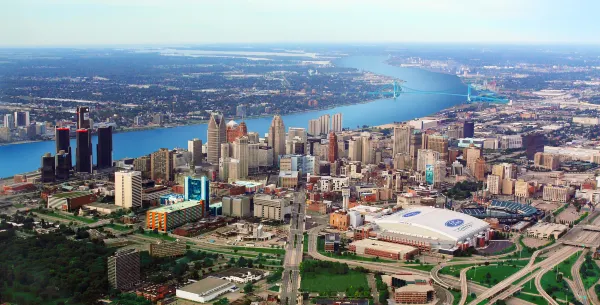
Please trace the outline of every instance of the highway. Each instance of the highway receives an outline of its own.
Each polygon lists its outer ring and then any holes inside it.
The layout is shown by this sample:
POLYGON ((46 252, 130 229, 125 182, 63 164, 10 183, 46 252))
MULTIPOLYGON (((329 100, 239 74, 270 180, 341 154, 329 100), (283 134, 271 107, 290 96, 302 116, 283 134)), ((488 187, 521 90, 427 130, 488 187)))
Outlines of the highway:
POLYGON ((468 268, 463 268, 460 272, 460 277, 461 297, 459 303, 459 305, 464 305, 466 301, 468 294, 468 289, 467 272, 473 267, 466 267, 468 268))
POLYGON ((298 291, 300 282, 299 267, 302 260, 303 250, 303 239, 305 216, 305 205, 306 199, 305 190, 295 193, 294 201, 292 205, 292 213, 290 223, 290 231, 286 248, 286 253, 284 263, 284 271, 282 277, 282 284, 280 288, 280 300, 282 305, 296 305, 298 298, 298 291))
POLYGON ((478 304, 489 298, 489 302, 493 304, 495 300, 504 299, 513 294, 507 294, 507 292, 514 290, 515 292, 519 290, 520 285, 511 286, 513 282, 515 282, 538 268, 542 268, 543 269, 550 266, 550 268, 568 258, 577 248, 570 246, 565 246, 547 257, 542 261, 536 264, 535 261, 536 257, 543 251, 547 251, 549 249, 544 249, 535 251, 527 265, 512 275, 500 282, 483 293, 478 295, 476 299, 468 304, 478 304))
POLYGON ((581 277, 580 270, 581 266, 585 261, 585 257, 589 249, 584 249, 581 254, 577 260, 573 265, 571 269, 571 273, 573 277, 573 282, 574 286, 573 293, 584 305, 588 304, 589 297, 586 290, 581 277))

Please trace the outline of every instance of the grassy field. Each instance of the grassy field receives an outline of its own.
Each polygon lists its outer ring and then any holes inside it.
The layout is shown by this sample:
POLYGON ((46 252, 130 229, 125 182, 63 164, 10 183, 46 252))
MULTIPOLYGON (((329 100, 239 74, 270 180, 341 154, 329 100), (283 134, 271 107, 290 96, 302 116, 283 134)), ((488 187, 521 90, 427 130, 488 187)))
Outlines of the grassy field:
POLYGON ((303 242, 303 252, 308 253, 308 240, 309 238, 307 233, 304 233, 303 242))
POLYGON ((343 292, 350 287, 356 288, 361 286, 368 290, 369 288, 366 276, 364 273, 352 270, 349 270, 348 274, 340 275, 338 274, 322 273, 317 274, 313 273, 304 274, 301 283, 301 288, 303 291, 314 292, 330 292, 332 291, 343 292))
POLYGON ((581 253, 578 251, 571 256, 566 260, 562 262, 558 265, 558 271, 559 273, 563 273, 564 277, 572 280, 573 278, 571 273, 571 269, 574 264, 580 255, 581 253))
MULTIPOLYGON (((580 272, 585 288, 588 289, 595 285, 600 277, 600 268, 594 261, 590 259, 589 261, 584 262, 581 267, 580 272)), ((588 258, 589 260, 589 255, 588 258)))
POLYGON ((473 265, 471 264, 464 264, 462 265, 456 265, 443 267, 439 272, 441 274, 448 275, 456 277, 460 277, 460 272, 463 268, 468 267, 473 265))
POLYGON ((13 206, 15 208, 22 208, 26 206, 23 204, 18 203, 14 203, 13 206))
POLYGON ((270 291, 279 292, 280 288, 279 286, 275 285, 271 286, 268 290, 270 291))
MULTIPOLYGON (((452 290, 450 290, 454 298, 453 303, 453 305, 458 305, 460 301, 461 296, 461 292, 452 290)), ((467 297, 465 304, 467 304, 473 300, 475 299, 473 298, 470 293, 467 297)))
POLYGON ((490 287, 505 279, 509 277, 518 271, 528 263, 524 261, 515 261, 511 263, 505 263, 501 265, 478 266, 467 271, 467 278, 472 281, 479 283, 487 287, 490 287))
MULTIPOLYGON (((525 293, 521 293, 514 295, 518 298, 532 303, 534 304, 543 305, 545 305, 549 303, 540 295, 533 295, 525 293)), ((532 287, 535 289, 535 286, 532 287)), ((536 293, 538 293, 537 291, 536 289, 536 293)))
POLYGON ((541 280, 541 284, 543 288, 552 298, 564 300, 568 297, 569 300, 574 300, 575 298, 567 283, 563 280, 557 281, 557 274, 555 270, 552 270, 543 275, 541 280))

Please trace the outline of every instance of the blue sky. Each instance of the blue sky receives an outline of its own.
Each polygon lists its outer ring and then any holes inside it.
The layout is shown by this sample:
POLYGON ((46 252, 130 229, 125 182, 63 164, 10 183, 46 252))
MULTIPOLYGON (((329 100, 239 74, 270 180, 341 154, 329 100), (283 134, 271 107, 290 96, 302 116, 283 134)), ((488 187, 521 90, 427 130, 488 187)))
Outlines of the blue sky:
POLYGON ((276 42, 465 42, 494 43, 557 43, 600 44, 600 20, 597 16, 600 11, 600 1, 594 0, 328 0, 214 0, 1 0, 0 5, 0 46, 56 46, 136 44, 249 43, 276 42))

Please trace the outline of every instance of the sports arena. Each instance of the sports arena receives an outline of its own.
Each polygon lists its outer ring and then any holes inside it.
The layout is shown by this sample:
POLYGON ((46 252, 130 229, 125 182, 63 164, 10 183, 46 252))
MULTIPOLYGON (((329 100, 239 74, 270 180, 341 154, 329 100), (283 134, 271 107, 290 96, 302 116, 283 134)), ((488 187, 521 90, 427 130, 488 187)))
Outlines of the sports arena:
POLYGON ((388 242, 408 245, 416 247, 423 251, 431 251, 451 254, 460 249, 464 250, 470 247, 484 247, 492 234, 488 223, 471 216, 450 210, 423 206, 424 207, 415 207, 376 219, 371 223, 355 229, 355 240, 370 238, 388 242))
POLYGON ((491 218, 497 218, 501 224, 513 224, 522 221, 529 221, 536 220, 543 215, 543 212, 529 205, 508 201, 503 201, 493 200, 488 206, 473 208, 463 208, 461 212, 480 219, 491 218))

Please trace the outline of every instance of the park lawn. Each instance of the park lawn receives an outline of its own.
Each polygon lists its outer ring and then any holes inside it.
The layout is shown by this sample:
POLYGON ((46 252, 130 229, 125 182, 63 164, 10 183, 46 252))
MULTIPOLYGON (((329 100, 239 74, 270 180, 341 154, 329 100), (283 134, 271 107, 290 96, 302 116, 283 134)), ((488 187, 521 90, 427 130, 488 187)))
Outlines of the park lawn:
POLYGON ((562 262, 558 265, 558 271, 559 273, 563 273, 564 277, 572 280, 573 278, 571 273, 571 269, 574 264, 582 252, 578 251, 572 255, 566 260, 562 262))
POLYGON ((435 265, 431 264, 420 264, 416 265, 404 265, 403 267, 429 272, 430 271, 434 268, 435 265))
POLYGON ((26 206, 23 204, 18 203, 14 203, 13 206, 15 208, 22 208, 26 206))
POLYGON ((279 292, 280 288, 279 286, 275 285, 271 286, 268 290, 270 291, 279 292))
POLYGON ((557 281, 557 274, 555 270, 551 270, 542 276, 541 283, 543 288, 552 298, 565 300, 567 296, 569 300, 574 300, 575 298, 567 283, 563 280, 557 281))
POLYGON ((585 288, 588 289, 595 285, 600 277, 600 268, 596 263, 596 262, 592 260, 590 266, 591 264, 591 268, 584 268, 586 264, 587 263, 582 264, 580 271, 580 273, 585 288), (583 270, 586 269, 585 271, 583 270))
POLYGON ((301 283, 301 290, 309 292, 322 292, 324 293, 333 291, 338 292, 345 292, 348 287, 358 288, 362 286, 366 290, 370 290, 367 280, 366 274, 350 269, 347 274, 316 273, 307 273, 302 276, 301 283))
POLYGON ((285 255, 285 250, 283 249, 269 248, 265 248, 245 247, 228 247, 233 250, 243 251, 247 251, 260 253, 271 254, 276 254, 285 255))
POLYGON ((471 268, 467 273, 467 278, 472 281, 479 283, 487 287, 490 287, 518 272, 520 269, 528 263, 524 261, 514 261, 512 262, 506 262, 502 265, 477 266, 476 268, 471 268))
POLYGON ((460 277, 460 272, 463 268, 468 267, 474 265, 472 264, 464 264, 462 265, 455 265, 443 267, 439 272, 441 274, 448 275, 456 277, 460 277))
POLYGON ((517 298, 530 302, 534 304, 541 305, 545 305, 549 303, 540 295, 533 295, 525 293, 521 293, 514 296, 518 297, 517 298))
MULTIPOLYGON (((461 292, 459 291, 449 290, 453 296, 454 297, 453 304, 454 305, 458 305, 460 301, 461 296, 461 292)), ((466 304, 467 304, 474 300, 474 298, 469 294, 466 299, 465 305, 466 304)))

